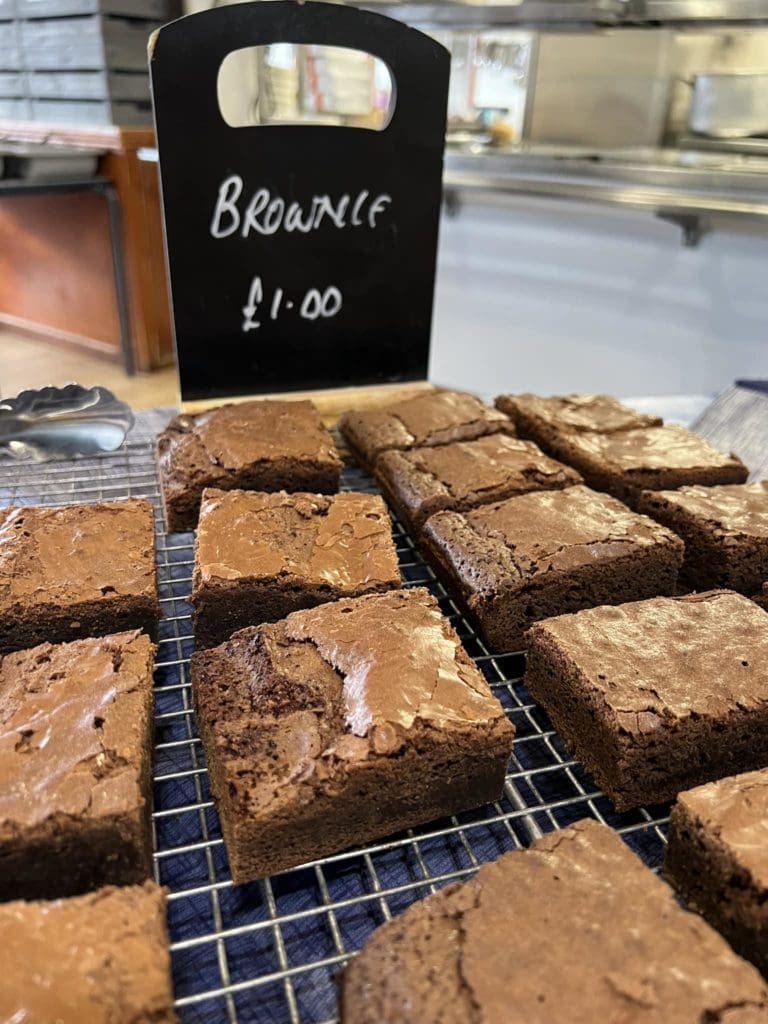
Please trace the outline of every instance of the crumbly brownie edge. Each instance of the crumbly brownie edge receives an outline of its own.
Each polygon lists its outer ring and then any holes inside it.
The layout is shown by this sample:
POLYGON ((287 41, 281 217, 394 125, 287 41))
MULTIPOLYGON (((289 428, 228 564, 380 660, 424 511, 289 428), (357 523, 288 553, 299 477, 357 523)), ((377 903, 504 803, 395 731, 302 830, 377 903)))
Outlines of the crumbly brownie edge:
POLYGON ((102 601, 83 602, 64 608, 53 605, 39 605, 5 614, 0 621, 0 654, 31 648, 45 642, 61 643, 83 638, 109 635, 135 629, 144 630, 153 640, 157 639, 161 605, 156 597, 125 595, 102 601))
POLYGON ((603 604, 615 605, 656 596, 671 596, 676 593, 678 572, 683 556, 683 545, 676 537, 670 536, 669 543, 632 551, 624 557, 605 563, 585 564, 568 573, 548 574, 545 579, 499 586, 493 591, 483 594, 476 593, 452 560, 447 545, 427 529, 421 536, 422 547, 435 573, 492 650, 498 653, 523 650, 525 632, 535 621, 603 604))
POLYGON ((364 423, 359 422, 357 414, 351 411, 341 415, 337 424, 338 430, 344 439, 351 454, 360 467, 369 472, 372 472, 372 465, 381 449, 374 449, 369 458, 368 447, 366 443, 367 433, 364 423))
POLYGON ((139 884, 152 875, 151 804, 146 798, 140 810, 83 821, 75 821, 63 815, 48 819, 36 829, 8 835, 0 828, 0 901, 19 899, 53 899, 80 895, 106 885, 121 886, 139 884))
POLYGON ((763 541, 730 531, 727 536, 718 537, 716 523, 698 517, 668 501, 660 493, 642 490, 637 499, 637 510, 650 516, 678 534, 685 542, 685 554, 681 577, 684 585, 696 590, 731 589, 750 597, 757 593, 768 575, 768 541, 763 541))
POLYGON ((768 978, 768 915, 765 909, 765 891, 756 887, 749 873, 738 865, 728 849, 685 804, 683 800, 678 800, 671 812, 667 846, 664 865, 664 874, 692 910, 700 914, 723 935, 737 953, 752 963, 768 978))
POLYGON ((362 583, 354 592, 338 590, 331 585, 309 585, 296 578, 289 580, 282 579, 262 580, 242 578, 234 581, 219 580, 201 583, 192 596, 195 643, 197 651, 217 646, 243 628, 278 621, 292 612, 345 598, 385 592, 399 587, 400 581, 362 583))
POLYGON ((573 474, 573 479, 566 476, 561 480, 543 482, 535 473, 531 473, 525 485, 518 479, 515 484, 508 483, 486 488, 477 494, 477 500, 454 498, 438 478, 427 472, 417 473, 410 477, 405 469, 398 466, 396 460, 388 459, 386 451, 376 459, 374 474, 377 482, 387 501, 413 538, 418 539, 427 520, 439 511, 465 512, 483 505, 491 504, 513 497, 542 490, 562 490, 583 482, 571 467, 562 467, 566 474, 573 474), (434 488, 429 487, 429 480, 436 482, 434 488))
POLYGON ((600 605, 615 605, 657 596, 675 595, 682 550, 670 544, 641 549, 604 564, 586 564, 575 567, 571 573, 559 573, 553 580, 549 574, 516 592, 504 593, 498 602, 486 615, 486 630, 491 644, 504 649, 522 649, 525 631, 536 621, 600 605))
POLYGON ((328 789, 309 792, 309 787, 291 787, 262 814, 252 814, 235 797, 241 762, 235 761, 233 771, 214 744, 205 747, 206 763, 215 765, 217 802, 233 880, 239 884, 414 827, 493 802, 501 796, 510 749, 509 732, 500 721, 447 734, 436 729, 421 729, 396 756, 374 755, 351 770, 339 764, 328 789))
POLYGON ((682 791, 727 775, 762 767, 768 763, 768 706, 762 712, 733 710, 725 721, 701 718, 687 720, 684 735, 680 736, 680 720, 640 739, 626 732, 599 696, 591 692, 588 681, 575 662, 547 635, 545 622, 531 627, 526 636, 528 644, 525 684, 534 698, 546 711, 555 729, 620 812, 639 806, 665 803, 682 791), (602 723, 598 735, 595 728, 598 722, 602 723))
POLYGON ((620 771, 621 751, 617 733, 610 725, 610 720, 605 707, 589 693, 588 682, 578 666, 552 643, 544 630, 534 624, 525 636, 527 651, 524 684, 533 698, 545 711, 570 752, 575 753, 601 789, 615 802, 620 799, 620 771))
MULTIPOLYGON (((374 477, 387 503, 413 539, 418 539, 421 527, 428 516, 419 517, 419 505, 418 487, 409 486, 409 480, 403 481, 402 477, 386 458, 389 453, 385 451, 377 457, 373 470, 374 477)), ((430 514, 447 507, 451 503, 448 494, 435 493, 430 502, 430 514)))

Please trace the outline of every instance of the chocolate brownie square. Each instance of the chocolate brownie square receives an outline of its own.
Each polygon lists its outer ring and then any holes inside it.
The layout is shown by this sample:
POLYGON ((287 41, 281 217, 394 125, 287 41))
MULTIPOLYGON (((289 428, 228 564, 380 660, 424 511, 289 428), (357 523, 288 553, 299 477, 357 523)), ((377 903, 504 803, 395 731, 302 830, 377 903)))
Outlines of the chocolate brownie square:
POLYGON ((27 651, 10 653, 0 658, 0 843, 0 898, 52 898, 80 893, 105 884, 129 885, 149 877, 152 868, 151 811, 152 674, 154 647, 146 635, 137 631, 55 645, 44 644, 27 651))
POLYGON ((503 414, 484 405, 477 397, 466 393, 444 390, 435 390, 401 401, 383 409, 345 412, 339 420, 339 428, 353 455, 362 466, 372 470, 377 457, 384 451, 427 447, 476 438, 501 432, 515 433, 511 421, 503 414))
POLYGON ((768 654, 768 614, 747 598, 726 590, 674 598, 659 598, 613 607, 594 608, 540 622, 527 631, 528 653, 525 683, 534 699, 544 707, 567 746, 581 760, 619 810, 671 800, 680 791, 735 772, 768 766, 768 687, 764 670, 768 654))
POLYGON ((560 489, 583 482, 578 472, 545 456, 535 444, 499 433, 469 441, 402 451, 383 452, 376 461, 375 475, 390 504, 412 533, 417 534, 429 516, 440 510, 463 511, 515 495, 538 490, 560 489))
POLYGON ((644 491, 638 496, 638 509, 664 524, 678 534, 685 542, 685 557, 682 572, 683 581, 690 587, 700 590, 723 588, 732 589, 749 596, 759 596, 764 582, 768 577, 768 480, 755 483, 727 485, 711 487, 696 486, 667 491, 644 491))
POLYGON ((608 434, 618 431, 662 425, 663 420, 659 417, 638 413, 611 396, 599 394, 576 394, 546 397, 526 393, 517 395, 501 395, 496 398, 495 405, 513 421, 519 436, 535 441, 546 451, 564 434, 576 433, 586 431, 608 434))
POLYGON ((32 647, 44 641, 59 642, 139 628, 156 637, 160 609, 157 593, 153 512, 148 500, 131 498, 113 502, 71 505, 60 507, 21 507, 0 509, 0 653, 32 647))
POLYGON ((680 794, 671 814, 665 872, 691 909, 699 913, 726 938, 736 952, 753 963, 768 977, 768 770, 764 769, 722 779, 680 794))
POLYGON ((521 650, 525 630, 535 620, 599 604, 617 604, 658 594, 674 594, 684 545, 672 532, 647 517, 635 514, 615 499, 580 485, 560 491, 543 491, 523 495, 461 513, 440 511, 427 520, 422 533, 423 550, 440 578, 493 651, 521 650))
POLYGON ((710 445, 705 439, 677 425, 665 425, 656 427, 619 431, 608 434, 588 431, 561 435, 550 447, 555 457, 577 469, 591 487, 611 493, 632 505, 636 504, 642 490, 667 490, 695 484, 708 485, 744 483, 749 471, 736 456, 723 454, 710 445))
POLYGON ((0 989, 0 1020, 28 1024, 173 1024, 177 1021, 173 1006, 164 895, 161 888, 148 882, 141 886, 102 889, 82 896, 48 902, 14 902, 0 906, 0 943, 5 963, 0 989))
POLYGON ((233 879, 238 884, 500 798, 515 730, 432 596, 421 587, 344 600, 293 613, 278 623, 246 628, 219 647, 192 655, 192 684, 212 790, 218 809, 233 879))
POLYGON ((259 400, 221 406, 196 415, 178 415, 157 438, 157 460, 167 527, 170 532, 193 530, 197 524, 203 489, 210 487, 224 490, 242 489, 272 492, 281 490, 332 493, 338 492, 342 461, 316 407, 309 401, 259 400))
POLYGON ((196 540, 192 596, 196 645, 198 649, 221 643, 240 628, 280 619, 291 612, 341 598, 400 587, 398 560, 386 506, 379 496, 348 491, 335 495, 271 493, 205 490, 196 540))
POLYGON ((671 889, 656 877, 608 827, 586 819, 482 866, 472 880, 448 887, 411 905, 403 914, 379 927, 341 977, 341 1024, 468 1024, 591 1024, 596 1021, 624 1024, 758 1024, 768 1019, 768 989, 756 970, 737 956, 701 918, 678 907, 671 889))

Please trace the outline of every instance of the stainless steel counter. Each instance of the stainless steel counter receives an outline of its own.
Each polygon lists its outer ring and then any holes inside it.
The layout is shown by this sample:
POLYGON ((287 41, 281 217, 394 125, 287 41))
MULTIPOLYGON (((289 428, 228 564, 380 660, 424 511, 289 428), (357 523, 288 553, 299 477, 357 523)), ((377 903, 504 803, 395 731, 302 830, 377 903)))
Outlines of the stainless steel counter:
POLYGON ((687 24, 768 22, 765 0, 509 0, 505 3, 477 0, 466 2, 393 2, 389 0, 364 0, 363 6, 401 19, 417 27, 430 28, 545 27, 550 28, 593 25, 612 26, 627 24, 687 24))
POLYGON ((473 200, 498 202, 500 196, 524 196, 569 200, 646 210, 682 222, 715 214, 735 217, 768 218, 768 158, 717 153, 666 151, 629 155, 606 155, 598 159, 581 154, 566 155, 544 152, 496 151, 470 145, 447 149, 444 180, 449 203, 460 201, 463 194, 472 194, 473 200))

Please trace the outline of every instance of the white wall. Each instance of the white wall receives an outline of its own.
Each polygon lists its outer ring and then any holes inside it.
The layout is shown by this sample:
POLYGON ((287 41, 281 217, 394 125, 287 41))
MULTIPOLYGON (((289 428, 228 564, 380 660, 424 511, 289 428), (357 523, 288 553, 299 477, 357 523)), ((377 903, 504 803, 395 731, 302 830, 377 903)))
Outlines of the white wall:
POLYGON ((716 392, 737 377, 768 377, 768 225, 728 221, 704 237, 698 249, 683 249, 679 229, 644 212, 626 212, 560 201, 519 199, 502 209, 466 205, 456 219, 442 218, 431 371, 433 381, 492 394, 505 390, 529 390, 547 393, 575 390, 603 390, 624 395, 716 392))

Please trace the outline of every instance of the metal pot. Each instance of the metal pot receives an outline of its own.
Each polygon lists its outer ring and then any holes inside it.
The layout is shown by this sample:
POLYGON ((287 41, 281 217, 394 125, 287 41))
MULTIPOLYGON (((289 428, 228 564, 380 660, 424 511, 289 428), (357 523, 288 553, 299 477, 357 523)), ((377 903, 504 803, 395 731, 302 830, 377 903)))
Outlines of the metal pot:
POLYGON ((716 138, 737 138, 768 135, 768 74, 729 73, 725 74, 697 74, 693 80, 693 90, 688 121, 690 132, 716 138))

